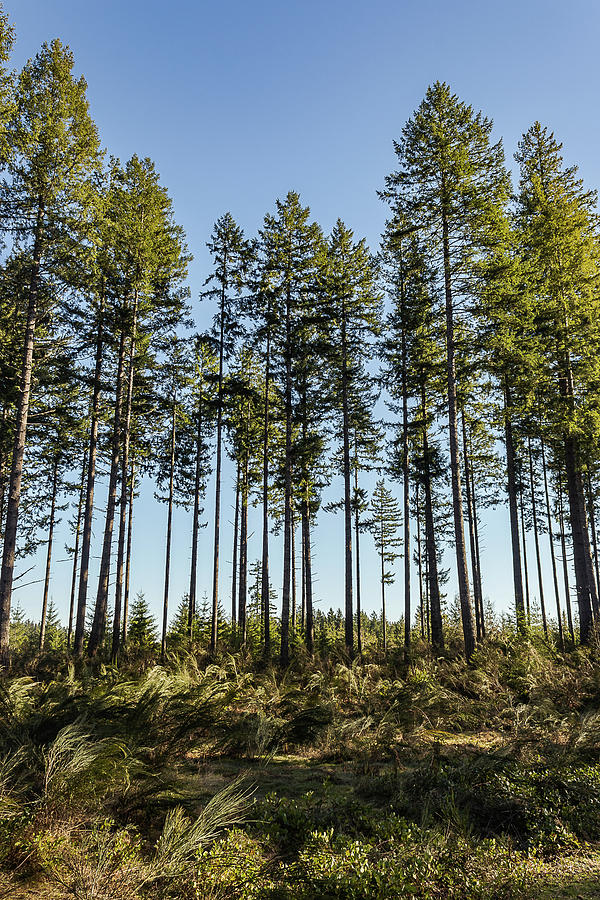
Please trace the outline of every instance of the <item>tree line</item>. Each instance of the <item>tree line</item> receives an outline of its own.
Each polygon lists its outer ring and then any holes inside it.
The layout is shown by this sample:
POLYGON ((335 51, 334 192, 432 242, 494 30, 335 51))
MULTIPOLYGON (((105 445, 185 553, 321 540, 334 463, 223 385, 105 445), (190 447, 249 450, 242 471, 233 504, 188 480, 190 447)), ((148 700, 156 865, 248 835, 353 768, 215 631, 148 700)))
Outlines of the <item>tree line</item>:
POLYGON ((242 647, 258 615, 260 651, 287 666, 296 641, 315 651, 313 542, 317 513, 323 507, 343 514, 344 644, 349 654, 362 651, 360 546, 363 533, 370 530, 380 559, 383 647, 387 644, 385 601, 395 559, 403 556, 404 644, 410 646, 414 622, 438 649, 444 646, 444 547, 452 545, 466 658, 486 635, 485 576, 481 566, 481 516, 486 507, 507 503, 511 528, 503 552, 512 556, 515 628, 524 632, 530 622, 533 582, 537 582, 543 631, 559 643, 590 641, 600 614, 596 506, 598 497, 600 398, 599 224, 595 192, 585 188, 551 131, 536 122, 524 133, 515 155, 519 179, 512 184, 501 141, 493 142, 491 120, 458 98, 445 83, 434 83, 395 141, 396 169, 380 181, 388 221, 375 254, 340 218, 327 236, 294 190, 276 202, 255 236, 247 237, 229 212, 218 218, 208 242, 212 262, 201 298, 214 312, 212 329, 195 329, 186 279, 191 257, 168 195, 151 160, 136 155, 126 162, 105 155, 88 107, 85 79, 75 77, 73 55, 56 39, 15 74, 8 69, 14 33, 4 12, 0 20, 0 161, 2 169, 0 216, 4 245, 0 275, 0 527, 3 545, 0 579, 0 657, 8 663, 15 561, 44 543, 47 553, 38 646, 44 647, 54 535, 60 513, 69 507, 73 537, 68 646, 76 656, 106 654, 116 663, 129 635, 133 511, 141 478, 151 478, 167 511, 161 654, 165 654, 168 626, 173 506, 191 511, 189 589, 185 603, 189 641, 194 640, 199 569, 212 571, 208 649, 217 652, 225 602, 230 638, 242 647), (231 458, 236 472, 232 592, 226 602, 222 590, 222 490, 224 454, 231 458), (247 511, 252 503, 262 509, 262 557, 249 576, 247 511), (271 557, 274 533, 283 552, 282 607, 276 618, 271 605, 271 557), (198 542, 205 506, 213 529, 213 560, 199 559, 198 542), (99 580, 89 580, 94 521, 101 531, 99 580), (106 508, 98 510, 94 496, 99 479, 108 481, 106 508), (323 504, 323 495, 336 477, 343 487, 339 499, 323 504), (542 542, 549 547, 552 588, 542 572, 542 542), (372 498, 363 486, 368 471, 380 473, 372 498), (526 534, 534 533, 535 560, 527 559, 526 534), (257 597, 249 617, 250 577, 257 597), (400 485, 401 503, 388 485, 400 485))

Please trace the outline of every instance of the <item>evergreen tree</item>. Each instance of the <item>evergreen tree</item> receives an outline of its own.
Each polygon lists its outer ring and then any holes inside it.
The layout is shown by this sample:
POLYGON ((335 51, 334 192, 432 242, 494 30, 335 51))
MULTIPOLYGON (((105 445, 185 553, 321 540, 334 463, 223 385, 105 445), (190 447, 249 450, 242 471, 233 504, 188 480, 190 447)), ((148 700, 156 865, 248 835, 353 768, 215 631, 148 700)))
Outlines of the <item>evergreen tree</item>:
POLYGON ((395 577, 391 568, 401 554, 397 551, 402 543, 398 533, 402 523, 402 517, 399 503, 385 485, 384 480, 378 480, 372 495, 370 509, 370 527, 380 560, 380 578, 382 602, 382 627, 383 649, 387 649, 387 627, 385 592, 386 585, 393 584, 395 577))

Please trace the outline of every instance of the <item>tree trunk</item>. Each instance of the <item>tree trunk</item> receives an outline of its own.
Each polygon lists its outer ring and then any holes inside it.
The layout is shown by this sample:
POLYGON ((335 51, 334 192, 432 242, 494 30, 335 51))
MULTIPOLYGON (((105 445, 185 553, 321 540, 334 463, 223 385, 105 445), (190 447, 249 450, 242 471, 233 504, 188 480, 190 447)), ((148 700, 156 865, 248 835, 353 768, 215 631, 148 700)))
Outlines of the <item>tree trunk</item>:
POLYGON ((219 369, 217 415, 217 437, 215 483, 215 512, 214 535, 213 574, 213 584, 210 653, 214 654, 217 650, 219 569, 220 513, 222 438, 222 405, 223 383, 224 343, 224 325, 226 256, 223 265, 223 276, 221 293, 220 318, 219 369))
POLYGON ((460 463, 457 423, 457 398, 455 354, 453 300, 452 293, 448 226, 445 210, 442 214, 446 320, 448 405, 449 436, 455 544, 460 605, 465 645, 465 654, 468 661, 475 650, 475 636, 467 567, 464 529, 460 463))
MULTIPOLYGON (((527 594, 527 614, 526 616, 521 560, 521 550, 519 536, 518 500, 516 477, 516 468, 512 424, 510 414, 510 393, 507 385, 504 392, 504 424, 507 471, 507 488, 509 503, 513 576, 516 621, 518 630, 522 632, 525 630, 528 618, 529 608, 529 598, 527 594)), ((523 548, 525 571, 527 570, 526 551, 523 536, 523 548)))
POLYGON ((444 645, 438 570, 432 499, 430 467, 430 455, 428 438, 426 397, 424 383, 421 387, 421 397, 423 425, 424 486, 425 498, 426 559, 428 592, 431 635, 431 640, 434 646, 442 649, 444 645))
POLYGON ((2 564, 0 576, 0 666, 8 666, 9 658, 10 614, 22 476, 30 396, 37 315, 37 305, 42 248, 44 203, 40 200, 38 204, 31 272, 19 394, 16 413, 15 430, 4 537, 2 564))
POLYGON ((111 655, 111 662, 116 663, 118 659, 121 637, 121 624, 125 546, 127 517, 129 458, 134 375, 136 330, 137 329, 138 295, 137 289, 134 298, 128 369, 127 386, 123 435, 123 445, 121 459, 121 484, 118 541, 116 572, 115 601, 111 655))
POLYGON ((75 535, 75 542, 73 558, 73 564, 69 611, 67 638, 67 649, 70 650, 73 633, 73 618, 79 556, 79 547, 81 528, 81 522, 87 464, 87 457, 88 451, 86 446, 83 458, 80 489, 78 502, 75 535))
POLYGON ((358 467, 359 469, 357 441, 355 432, 355 521, 354 525, 355 531, 355 550, 356 558, 355 562, 356 572, 356 607, 357 629, 357 648, 359 656, 362 654, 362 648, 361 593, 360 558, 360 516, 358 486, 358 467))
POLYGON ((540 597, 540 604, 544 634, 548 638, 548 633, 546 615, 540 552, 539 543, 537 513, 537 509, 533 468, 533 460, 531 448, 531 442, 528 437, 529 472, 530 476, 530 486, 532 502, 532 511, 534 531, 534 538, 536 554, 536 559, 540 597))
POLYGON ((589 574, 588 566, 586 562, 586 551, 584 531, 584 523, 582 519, 582 484, 577 469, 577 457, 575 443, 572 437, 568 436, 564 439, 565 459, 572 539, 573 543, 574 564, 579 611, 580 631, 580 640, 582 644, 587 644, 590 640, 592 629, 592 614, 590 585, 588 580, 589 574))
POLYGON ((425 628, 423 582, 422 560, 421 547, 421 520, 420 509, 419 486, 417 481, 415 494, 416 520, 417 559, 418 576, 419 586, 419 600, 420 626, 421 638, 425 640, 425 628))
POLYGON ((8 400, 4 402, 2 409, 2 414, 0 424, 0 540, 3 539, 4 531, 4 512, 6 493, 6 471, 7 455, 4 449, 6 445, 5 435, 5 431, 7 427, 9 408, 8 400))
POLYGON ((387 650, 387 636, 386 617, 385 594, 385 573, 384 550, 383 539, 380 548, 381 572, 381 584, 382 606, 382 626, 383 648, 384 654, 387 650))
POLYGON ((190 583, 188 599, 188 631, 190 644, 193 640, 193 632, 196 609, 198 544, 200 505, 201 466, 202 444, 202 435, 203 419, 202 398, 200 394, 198 401, 197 418, 194 495, 192 526, 192 541, 191 552, 190 583))
POLYGON ((284 477, 285 486, 284 497, 284 545, 281 638, 280 661, 282 666, 286 667, 289 662, 289 631, 290 609, 291 561, 291 529, 292 459, 292 382, 291 359, 291 294, 288 286, 286 301, 285 391, 285 454, 284 477))
POLYGON ((547 522, 552 569, 559 634, 559 648, 564 652, 564 640, 557 571, 555 555, 554 540, 552 529, 552 521, 546 463, 544 442, 542 438, 541 443, 541 450, 543 474, 545 498, 547 522))
POLYGON ((559 513, 559 520, 563 569, 563 576, 565 592, 565 602, 567 613, 567 618, 568 626, 572 642, 575 643, 575 635, 572 615, 570 591, 566 545, 562 487, 562 482, 559 472, 558 483, 559 513))
POLYGON ((296 616, 297 596, 296 573, 296 525, 293 505, 292 504, 291 517, 291 603, 291 624, 292 634, 295 641, 296 631, 296 616))
POLYGON ((238 605, 239 625, 242 645, 246 645, 247 637, 247 568, 247 554, 248 532, 247 528, 248 516, 248 452, 246 448, 242 474, 241 499, 241 519, 240 552, 239 593, 238 605))
POLYGON ((163 609, 161 643, 161 664, 165 663, 169 596, 172 528, 173 499, 174 489, 175 451, 176 411, 176 397, 173 395, 173 402, 171 430, 170 470, 169 483, 168 508, 166 542, 164 587, 163 598, 163 609))
POLYGON ((483 602, 481 557, 480 556, 479 532, 477 503, 473 468, 471 465, 471 491, 473 510, 473 526, 475 541, 475 548, 477 567, 478 594, 480 603, 480 619, 482 636, 484 639, 486 635, 485 614, 483 602))
POLYGON ((88 455, 89 459, 86 483, 86 495, 84 517, 82 533, 82 545, 74 645, 74 654, 80 657, 83 651, 89 570, 89 561, 91 544, 96 464, 99 417, 99 404, 101 384, 103 345, 103 301, 100 308, 96 346, 94 378, 92 393, 91 416, 88 455))
POLYGON ((527 624, 530 625, 531 621, 531 615, 530 596, 528 572, 528 563, 524 514, 523 489, 522 478, 520 484, 519 498, 520 508, 521 529, 523 553, 523 559, 525 586, 526 610, 526 616, 527 624))
POLYGON ((58 477, 59 457, 55 454, 53 465, 51 504, 48 537, 46 566, 44 583, 42 607, 40 628, 39 647, 40 651, 44 649, 48 598, 50 578, 55 519, 57 487, 58 487, 58 477))
POLYGON ((310 515, 308 495, 308 487, 306 487, 306 491, 302 507, 302 528, 303 550, 305 577, 306 605, 306 614, 305 633, 306 645, 308 653, 312 656, 314 649, 314 628, 313 605, 312 578, 311 543, 310 528, 310 515))
POLYGON ((477 563, 477 557, 475 543, 473 505, 471 491, 471 483, 470 462, 467 443, 467 435, 464 410, 462 411, 462 427, 463 449, 466 491, 471 563, 473 578, 474 605, 477 640, 480 641, 483 636, 480 611, 481 605, 479 594, 479 581, 477 563))
POLYGON ((598 547, 596 521, 596 515, 591 475, 588 468, 587 479, 588 500, 590 525, 592 534, 592 540, 596 588, 597 592, 600 588, 600 573, 598 547))
MULTIPOLYGON (((269 325, 267 329, 265 373, 264 412, 263 459, 263 495, 262 500, 263 516, 262 539, 261 588, 261 603, 264 614, 263 628, 264 632, 264 654, 267 659, 270 654, 270 595, 269 568, 269 526, 268 503, 269 468, 269 410, 270 398, 269 394, 270 382, 270 345, 271 335, 269 325)), ((267 314, 270 315, 270 309, 267 314)))
POLYGON ((240 503, 240 465, 238 460, 236 474, 236 495, 235 504, 234 527, 233 555, 232 570, 232 585, 231 608, 232 629, 235 628, 237 620, 237 584, 238 552, 239 521, 240 503))
POLYGON ((122 639, 124 645, 127 641, 129 622, 129 608, 132 543, 133 510, 135 491, 135 465, 132 458, 130 476, 130 489, 128 506, 129 510, 128 514, 127 535, 126 565, 125 570, 125 585, 123 611, 123 620, 122 639))
POLYGON ((114 418, 113 428, 111 462, 105 525, 99 580, 94 616, 87 651, 89 657, 95 656, 103 640, 106 622, 113 530, 120 456, 121 420, 123 396, 123 383, 125 336, 125 331, 122 327, 119 345, 114 418))
POLYGON ((353 598, 352 545, 351 492, 350 476, 351 478, 350 457, 348 387, 347 358, 346 313, 346 305, 343 299, 341 323, 342 381, 343 444, 344 503, 345 559, 345 643, 347 652, 352 656, 354 645, 353 598))

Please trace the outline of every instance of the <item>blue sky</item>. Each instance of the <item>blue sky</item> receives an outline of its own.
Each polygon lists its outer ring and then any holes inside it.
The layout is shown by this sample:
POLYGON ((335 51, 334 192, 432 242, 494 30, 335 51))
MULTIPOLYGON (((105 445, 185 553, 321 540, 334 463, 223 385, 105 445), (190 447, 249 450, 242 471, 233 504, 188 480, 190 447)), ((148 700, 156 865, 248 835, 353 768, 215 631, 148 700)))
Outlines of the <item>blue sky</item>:
MULTIPOLYGON (((588 187, 599 186, 598 126, 600 7, 595 0, 507 0, 502 4, 456 0, 370 0, 301 0, 208 3, 174 0, 167 4, 148 0, 5 0, 4 6, 18 32, 13 64, 18 67, 46 41, 59 36, 75 53, 76 70, 87 78, 91 109, 107 151, 125 160, 134 153, 152 158, 173 198, 177 221, 184 227, 194 258, 189 275, 197 323, 207 325, 211 313, 197 301, 209 263, 205 245, 215 219, 228 209, 248 234, 253 234, 276 199, 295 188, 326 232, 339 216, 375 249, 386 217, 376 192, 395 162, 392 144, 432 81, 445 79, 462 98, 494 119, 496 135, 503 138, 509 163, 519 138, 535 118, 552 128, 565 145, 565 160, 577 164, 588 187)), ((132 590, 143 589, 155 612, 161 606, 164 512, 145 489, 136 509, 132 590)), ((484 591, 503 610, 511 598, 509 539, 504 510, 486 516, 484 591)), ((315 534, 317 594, 325 608, 342 600, 341 516, 326 516, 315 534)), ((186 590, 189 552, 189 519, 181 512, 175 519, 172 595, 174 606, 186 590)), ((364 537, 365 607, 374 609, 379 603, 371 541, 364 537)), ((69 563, 57 561, 50 592, 63 615, 68 601, 69 563)), ((28 613, 38 616, 42 585, 34 584, 14 593, 28 613)), ((201 558, 207 560, 199 579, 199 594, 210 590, 210 526, 202 534, 201 558)), ((390 616, 400 615, 400 578, 388 593, 390 616)), ((259 555, 258 519, 251 523, 250 561, 259 555)), ((231 491, 224 494, 224 517, 230 519, 231 491)), ((230 535, 225 528, 224 559, 231 559, 230 535)), ((57 560, 65 560, 63 533, 58 540, 57 560)), ((230 580, 226 566, 221 590, 227 598, 230 580)), ((279 557, 279 539, 273 539, 273 559, 279 557)), ((23 580, 41 577, 40 569, 23 580)))

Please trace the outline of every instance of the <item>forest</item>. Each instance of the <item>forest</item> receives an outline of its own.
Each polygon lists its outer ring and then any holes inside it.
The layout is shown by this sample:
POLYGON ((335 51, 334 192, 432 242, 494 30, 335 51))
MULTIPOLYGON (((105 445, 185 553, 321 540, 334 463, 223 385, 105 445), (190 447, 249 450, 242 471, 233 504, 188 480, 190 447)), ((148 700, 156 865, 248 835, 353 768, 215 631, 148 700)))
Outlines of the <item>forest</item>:
POLYGON ((144 898, 424 898, 596 897, 600 875, 600 690, 598 505, 600 501, 600 222, 596 195, 563 160, 561 142, 539 121, 525 130, 514 153, 514 179, 490 120, 437 80, 397 134, 394 170, 373 178, 387 219, 379 247, 371 247, 340 219, 326 235, 296 190, 277 200, 256 235, 247 235, 227 211, 206 238, 212 264, 199 298, 188 287, 189 247, 152 159, 135 155, 124 163, 104 150, 71 49, 55 39, 17 72, 10 68, 15 29, 0 8, 0 386, 0 897, 144 898), (165 560, 160 622, 131 578, 136 503, 143 480, 151 484, 166 524, 163 545, 145 549, 165 560), (339 514, 338 559, 341 609, 322 610, 315 600, 319 513, 339 514), (500 611, 490 602, 482 551, 486 510, 504 507, 509 530, 494 549, 511 575, 512 593, 500 611), (69 521, 71 586, 63 622, 49 594, 61 517, 69 521), (38 618, 26 618, 14 593, 40 551, 45 559, 38 618), (171 589, 173 540, 189 546, 188 591, 179 599, 171 589), (249 513, 259 511, 261 558, 249 560, 249 513), (367 584, 360 557, 367 541, 378 556, 377 582, 367 584), (173 534, 174 510, 188 512, 189 532, 173 534), (399 620, 385 612, 393 592, 403 605, 399 620), (213 319, 208 331, 195 324, 200 303, 213 319), (199 572, 210 576, 211 593, 198 597, 199 572), (210 557, 199 551, 202 528, 210 536, 210 557), (368 614, 361 602, 376 595, 380 610, 368 614))

